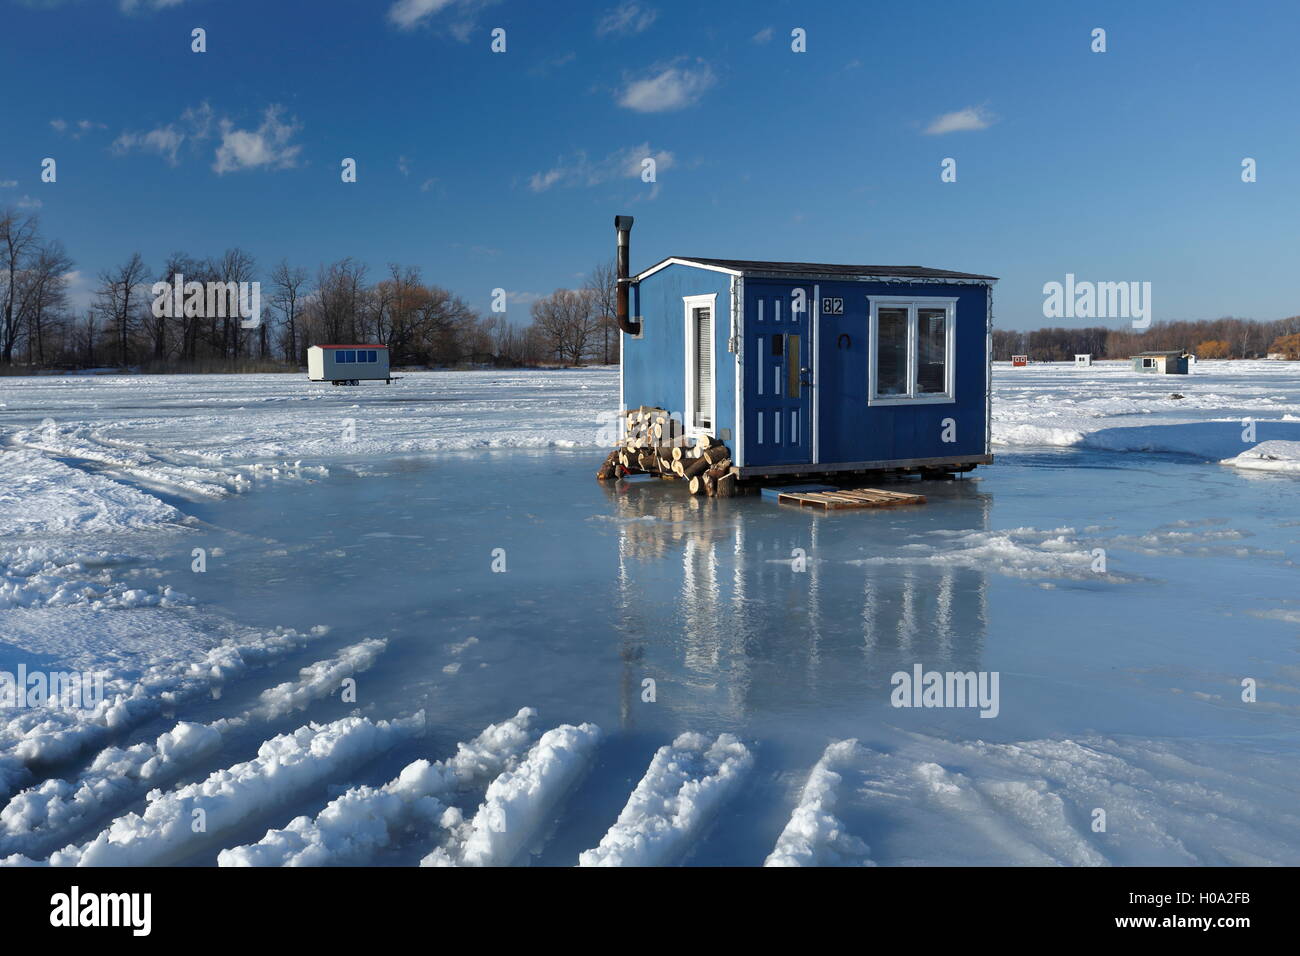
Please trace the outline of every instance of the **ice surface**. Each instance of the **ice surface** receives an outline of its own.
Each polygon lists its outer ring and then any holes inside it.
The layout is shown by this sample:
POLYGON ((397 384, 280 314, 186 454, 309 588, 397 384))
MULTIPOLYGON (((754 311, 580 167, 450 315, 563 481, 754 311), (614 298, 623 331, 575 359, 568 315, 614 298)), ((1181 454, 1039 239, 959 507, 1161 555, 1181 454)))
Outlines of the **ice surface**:
POLYGON ((1300 424, 1300 369, 1283 362, 1200 362, 1190 377, 1137 375, 1125 363, 993 369, 995 464, 962 481, 922 483, 928 505, 902 512, 817 515, 755 499, 699 500, 664 482, 596 484, 591 473, 609 443, 618 379, 612 371, 413 373, 394 385, 331 389, 289 375, 0 378, 0 669, 65 667, 104 673, 110 698, 91 712, 34 709, 0 714, 0 802, 24 789, 59 800, 15 799, 1 812, 39 858, 138 861, 235 862, 576 863, 581 859, 719 864, 805 863, 1097 865, 1299 863, 1300 672, 1295 667, 1300 522, 1294 515, 1300 424), (1001 673, 998 719, 967 710, 890 707, 890 675, 919 663, 927 669, 1001 673), (569 730, 521 762, 527 740, 475 741, 479 769, 450 784, 447 762, 428 762, 526 701, 569 730), (710 746, 728 736, 761 768, 709 806, 717 773, 693 750, 674 774, 656 757, 684 739, 710 746), (369 662, 356 706, 334 696, 338 660, 365 638, 387 643, 369 662), (309 738, 286 747, 283 775, 257 751, 291 706, 309 738), (423 706, 430 715, 428 739, 371 730, 423 706), (177 819, 207 798, 221 826, 201 839, 177 819), (84 806, 60 790, 63 780, 90 788, 84 806), (125 815, 90 843, 107 807, 125 815), (202 791, 215 778, 231 789, 229 802, 202 791), (191 570, 193 548, 206 551, 206 572, 191 570), (495 548, 504 549, 509 571, 492 571, 495 548), (851 756, 826 741, 860 740, 851 756), (583 725, 606 727, 597 747, 583 725))

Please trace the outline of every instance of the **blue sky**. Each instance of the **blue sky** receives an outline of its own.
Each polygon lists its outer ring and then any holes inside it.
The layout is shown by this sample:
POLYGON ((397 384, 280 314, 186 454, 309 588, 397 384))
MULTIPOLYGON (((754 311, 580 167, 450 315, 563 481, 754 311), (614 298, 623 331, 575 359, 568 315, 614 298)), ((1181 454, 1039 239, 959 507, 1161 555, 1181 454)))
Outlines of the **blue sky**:
POLYGON ((282 257, 310 268, 348 255, 367 263, 376 279, 390 261, 413 265, 486 311, 493 287, 511 290, 511 318, 524 322, 530 298, 570 284, 613 251, 612 215, 634 214, 633 269, 671 255, 922 265, 998 275, 996 324, 1007 329, 1044 326, 1042 284, 1074 273, 1080 280, 1152 282, 1155 320, 1233 315, 1269 319, 1300 313, 1300 69, 1295 51, 1300 4, 972 2, 968 3, 595 2, 128 0, 0 0, 0 203, 39 209, 45 233, 62 239, 78 266, 82 295, 98 271, 139 250, 155 270, 172 250, 207 257, 237 244, 255 254, 264 274, 282 257), (40 161, 58 160, 58 182, 40 183, 40 161), (640 181, 642 157, 657 158, 657 183, 640 181), (342 158, 357 159, 358 182, 340 182, 342 158), (190 52, 192 28, 207 30, 207 53, 190 52), (1242 158, 1257 160, 1258 182, 1241 182, 1242 158), (807 53, 791 51, 791 29, 806 30, 807 53), (491 52, 491 30, 506 29, 506 53, 491 52), (941 182, 940 163, 957 160, 957 182, 941 182), (1107 52, 1090 52, 1095 27, 1106 29, 1107 52))

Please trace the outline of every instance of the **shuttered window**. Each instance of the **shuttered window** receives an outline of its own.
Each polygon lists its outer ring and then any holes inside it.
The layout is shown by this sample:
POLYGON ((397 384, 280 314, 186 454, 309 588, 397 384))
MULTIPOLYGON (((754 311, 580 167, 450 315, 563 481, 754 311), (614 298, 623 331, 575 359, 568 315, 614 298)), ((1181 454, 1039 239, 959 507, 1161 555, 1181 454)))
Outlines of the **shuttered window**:
POLYGON ((694 423, 698 428, 712 428, 713 362, 713 322, 712 309, 705 307, 693 309, 694 393, 693 400, 694 423))

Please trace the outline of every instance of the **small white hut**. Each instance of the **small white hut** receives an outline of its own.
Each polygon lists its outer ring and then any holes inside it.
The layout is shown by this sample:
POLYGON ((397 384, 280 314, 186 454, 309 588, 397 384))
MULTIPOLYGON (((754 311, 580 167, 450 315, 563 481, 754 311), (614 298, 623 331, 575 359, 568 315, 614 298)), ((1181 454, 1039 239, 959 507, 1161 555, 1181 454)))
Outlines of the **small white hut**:
POLYGON ((365 344, 361 345, 323 345, 311 346, 308 350, 308 376, 311 381, 328 381, 335 385, 356 385, 365 380, 391 381, 388 347, 383 345, 365 344))
POLYGON ((1092 355, 1090 354, 1076 354, 1074 357, 1074 363, 1076 367, 1091 367, 1092 363, 1092 355))

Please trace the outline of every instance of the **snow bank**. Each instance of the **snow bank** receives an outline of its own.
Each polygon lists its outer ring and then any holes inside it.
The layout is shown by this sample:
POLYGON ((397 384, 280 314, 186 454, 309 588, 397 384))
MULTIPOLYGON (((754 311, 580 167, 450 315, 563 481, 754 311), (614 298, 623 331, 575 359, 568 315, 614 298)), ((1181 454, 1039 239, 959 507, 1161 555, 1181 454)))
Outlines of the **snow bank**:
POLYGON ((484 801, 471 822, 459 825, 454 809, 444 816, 444 825, 455 829, 450 846, 437 848, 421 861, 421 866, 508 866, 528 847, 548 821, 554 808, 576 784, 594 755, 602 733, 595 724, 585 723, 579 726, 563 725, 546 732, 532 748, 519 766, 500 775, 488 786, 484 801))
POLYGON ((286 682, 262 692, 258 703, 242 718, 246 721, 269 721, 302 709, 312 702, 337 690, 343 680, 352 675, 368 670, 389 644, 385 639, 370 639, 345 648, 336 657, 320 661, 301 669, 298 680, 286 682))
POLYGON ((1300 441, 1271 440, 1262 442, 1233 457, 1224 459, 1219 463, 1245 470, 1254 470, 1295 473, 1300 472, 1300 441))
MULTIPOLYGON (((156 790, 150 793, 144 813, 121 816, 89 843, 79 846, 70 846, 51 855, 49 865, 108 866, 161 865, 178 858, 227 831, 288 802, 299 793, 348 771, 352 767, 424 729, 423 710, 409 718, 376 722, 352 716, 324 725, 310 724, 262 743, 256 758, 213 773, 207 779, 165 794, 156 790)), ((11 856, 4 861, 8 866, 22 862, 11 856)))
POLYGON ((374 852, 389 845, 396 834, 417 824, 435 826, 447 810, 444 800, 455 793, 500 774, 513 765, 528 744, 534 710, 524 707, 512 719, 490 726, 471 742, 458 744, 458 753, 445 761, 416 760, 403 769, 399 776, 380 788, 356 786, 329 803, 314 819, 301 815, 283 829, 272 829, 256 844, 222 850, 218 857, 218 866, 308 866, 364 863, 374 852))
POLYGON ((100 475, 74 468, 32 450, 0 450, 0 536, 77 535, 152 529, 177 525, 184 518, 175 508, 154 497, 100 475))
POLYGON ((273 720, 334 692, 345 677, 368 669, 388 642, 373 639, 343 649, 338 656, 301 669, 299 681, 282 684, 261 694, 261 703, 240 716, 204 725, 183 721, 151 743, 140 743, 127 748, 110 747, 99 752, 89 767, 73 781, 50 779, 16 795, 0 812, 0 852, 32 853, 63 833, 144 793, 148 789, 176 778, 196 762, 220 748, 224 734, 231 729, 273 720))
POLYGON ((671 745, 660 748, 617 819, 596 848, 581 853, 578 866, 660 866, 682 856, 707 820, 715 814, 719 806, 732 796, 754 759, 746 747, 731 734, 722 734, 713 741, 701 734, 688 732, 678 736, 671 745))
POLYGON ((832 768, 850 763, 858 754, 857 740, 849 739, 829 745, 811 772, 796 806, 773 851, 765 860, 764 867, 781 867, 825 866, 868 863, 869 847, 858 838, 846 832, 842 823, 834 814, 838 789, 842 781, 841 775, 832 768))
POLYGON ((113 579, 108 567, 132 561, 129 555, 104 551, 71 552, 37 545, 0 550, 0 609, 77 606, 98 609, 115 609, 188 606, 189 598, 168 586, 150 588, 134 588, 113 579))
POLYGON ((0 723, 0 798, 6 797, 30 778, 30 766, 54 766, 104 742, 110 734, 125 731, 158 715, 164 707, 172 707, 202 695, 254 667, 274 660, 300 648, 328 631, 320 626, 306 633, 284 628, 238 640, 227 640, 197 661, 165 661, 152 666, 138 678, 110 678, 105 681, 104 699, 93 709, 28 708, 0 723))

